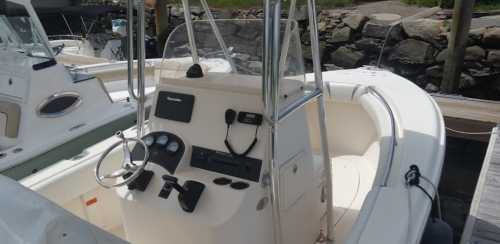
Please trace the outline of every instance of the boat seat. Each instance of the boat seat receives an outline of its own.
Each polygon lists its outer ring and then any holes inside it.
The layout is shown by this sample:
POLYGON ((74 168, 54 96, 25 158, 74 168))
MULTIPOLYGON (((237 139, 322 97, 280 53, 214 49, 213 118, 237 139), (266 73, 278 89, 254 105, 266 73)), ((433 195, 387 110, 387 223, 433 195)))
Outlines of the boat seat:
POLYGON ((369 162, 368 158, 363 156, 356 156, 350 155, 346 156, 335 157, 332 160, 334 209, 335 239, 342 244, 349 233, 357 218, 367 195, 372 188, 376 173, 376 169, 373 168, 373 162, 369 162))
POLYGON ((0 136, 12 138, 17 138, 19 129, 20 117, 20 112, 21 110, 19 105, 14 103, 4 101, 0 101, 0 136))

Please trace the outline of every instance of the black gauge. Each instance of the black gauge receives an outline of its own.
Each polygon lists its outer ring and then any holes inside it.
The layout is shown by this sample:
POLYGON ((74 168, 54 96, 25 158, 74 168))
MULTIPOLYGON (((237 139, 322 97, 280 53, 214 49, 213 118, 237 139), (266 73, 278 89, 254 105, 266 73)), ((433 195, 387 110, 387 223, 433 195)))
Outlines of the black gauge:
POLYGON ((170 143, 167 147, 167 150, 168 152, 173 154, 177 152, 178 151, 180 146, 179 143, 178 143, 174 141, 175 142, 170 143))
POLYGON ((169 137, 166 135, 162 135, 158 137, 156 141, 157 144, 162 146, 166 146, 169 140, 169 137))
POLYGON ((149 147, 152 145, 153 145, 154 141, 155 140, 153 136, 148 136, 143 139, 143 140, 145 144, 149 147))

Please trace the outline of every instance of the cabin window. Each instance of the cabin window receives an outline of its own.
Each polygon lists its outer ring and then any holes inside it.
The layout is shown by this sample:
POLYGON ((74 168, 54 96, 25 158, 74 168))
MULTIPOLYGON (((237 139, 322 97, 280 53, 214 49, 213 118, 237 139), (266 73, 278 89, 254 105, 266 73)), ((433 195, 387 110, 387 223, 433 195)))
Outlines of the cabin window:
POLYGON ((43 101, 38 107, 37 112, 40 117, 51 118, 61 117, 69 113, 81 105, 82 101, 80 95, 75 92, 64 92, 62 93, 54 94, 43 101))

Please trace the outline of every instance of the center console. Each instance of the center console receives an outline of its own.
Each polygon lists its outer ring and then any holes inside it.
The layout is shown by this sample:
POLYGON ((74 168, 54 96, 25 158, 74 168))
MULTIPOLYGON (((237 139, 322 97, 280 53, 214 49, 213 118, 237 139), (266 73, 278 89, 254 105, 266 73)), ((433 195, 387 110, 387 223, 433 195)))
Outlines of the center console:
MULTIPOLYGON (((268 181, 265 177, 269 167, 269 130, 262 116, 261 77, 230 74, 209 74, 204 77, 194 79, 181 76, 161 80, 155 95, 155 103, 150 120, 150 133, 142 138, 151 153, 144 173, 127 187, 121 187, 116 190, 121 200, 126 235, 129 242, 150 244, 163 243, 190 244, 200 243, 211 244, 273 244, 273 228, 268 181)), ((304 109, 292 115, 280 125, 278 161, 280 169, 280 201, 282 212, 283 231, 289 233, 284 239, 284 243, 296 244, 313 243, 318 233, 321 210, 319 182, 312 180, 314 176, 306 114, 304 109)), ((145 151, 137 146, 131 154, 134 159, 142 159, 145 151)))

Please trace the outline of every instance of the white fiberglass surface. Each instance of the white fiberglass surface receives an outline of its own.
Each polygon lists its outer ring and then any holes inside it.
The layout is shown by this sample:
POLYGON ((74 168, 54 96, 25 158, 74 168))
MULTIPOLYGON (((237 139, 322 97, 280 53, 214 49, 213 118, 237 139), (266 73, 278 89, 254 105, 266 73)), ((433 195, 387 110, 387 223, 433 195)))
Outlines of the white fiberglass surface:
POLYGON ((40 33, 32 18, 24 6, 20 4, 14 3, 6 0, 1 7, 0 5, 0 52, 5 54, 14 53, 18 54, 24 58, 23 63, 27 63, 32 65, 49 60, 53 58, 51 53, 44 42, 40 33))
MULTIPOLYGON (((205 71, 216 73, 221 70, 206 68, 212 66, 212 62, 225 62, 225 67, 230 67, 230 73, 258 77, 257 80, 263 76, 263 68, 264 24, 263 20, 240 20, 214 20, 215 25, 220 33, 221 38, 217 38, 213 26, 209 21, 203 20, 193 22, 194 37, 200 64, 205 71), (228 49, 224 50, 220 39, 228 49)), ((305 70, 303 60, 303 56, 297 22, 293 21, 282 21, 281 28, 281 57, 280 72, 280 79, 281 101, 282 105, 306 95, 315 88, 305 82, 305 70)), ((163 62, 170 60, 192 60, 193 53, 189 41, 186 24, 181 24, 171 34, 166 43, 163 55, 163 62)), ((169 72, 162 72, 161 78, 168 78, 169 72)), ((162 70, 169 70, 169 66, 164 64, 162 70)), ((170 69, 176 69, 171 65, 170 69)))

